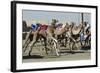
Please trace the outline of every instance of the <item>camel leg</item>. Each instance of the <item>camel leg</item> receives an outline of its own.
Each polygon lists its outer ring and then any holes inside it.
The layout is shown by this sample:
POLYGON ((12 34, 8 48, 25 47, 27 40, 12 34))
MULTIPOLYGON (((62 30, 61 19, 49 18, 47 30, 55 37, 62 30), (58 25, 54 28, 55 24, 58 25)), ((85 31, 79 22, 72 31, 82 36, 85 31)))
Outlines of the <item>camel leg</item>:
POLYGON ((82 48, 84 45, 84 40, 80 38, 80 43, 82 48))
POLYGON ((47 43, 46 42, 47 40, 44 36, 44 44, 46 53, 48 56, 48 51, 49 49, 47 47, 47 43))
MULTIPOLYGON (((43 38, 44 44, 43 45, 45 49, 46 54, 48 54, 47 50, 48 51, 46 40, 47 41, 46 35, 45 34, 41 34, 40 32, 40 36, 43 38)), ((42 42, 41 43, 42 45, 42 42)))
POLYGON ((61 56, 59 54, 59 48, 57 48, 57 42, 55 41, 53 41, 54 45, 53 46, 55 50, 57 56, 61 56))
POLYGON ((48 31, 47 33, 48 37, 53 40, 54 45, 53 46, 56 52, 56 55, 59 56, 59 52, 58 54, 59 50, 57 48, 57 43, 58 41, 53 37, 52 36, 48 31))
POLYGON ((33 43, 32 41, 32 45, 30 46, 29 57, 31 54, 32 49, 36 42, 35 40, 33 43))
MULTIPOLYGON (((52 44, 51 47, 51 48, 55 50, 57 56, 59 56, 59 52, 58 54, 59 50, 57 47, 57 40, 55 38, 51 37, 48 38, 52 39, 53 46, 52 44)), ((51 50, 52 52, 54 51, 52 50, 51 50)))
POLYGON ((66 48, 67 41, 65 37, 64 40, 64 45, 66 48))
POLYGON ((23 47, 24 48, 26 44, 29 39, 29 37, 32 32, 32 30, 30 30, 30 31, 26 36, 26 37, 23 47))
POLYGON ((75 53, 73 50, 75 43, 74 41, 72 44, 72 47, 70 51, 72 55, 73 54, 75 53))
POLYGON ((72 39, 68 38, 66 40, 66 48, 68 44, 68 47, 71 51, 71 40, 72 39))
POLYGON ((70 50, 71 53, 73 49, 73 42, 71 42, 70 45, 71 45, 70 50))
POLYGON ((29 55, 30 57, 32 49, 34 45, 35 45, 39 38, 39 34, 38 36, 36 32, 34 35, 34 39, 33 40, 30 44, 29 47, 30 45, 29 55))
POLYGON ((57 57, 58 56, 60 56, 59 51, 59 49, 57 47, 57 43, 55 43, 55 48, 57 57))
POLYGON ((25 48, 29 40, 29 39, 28 37, 25 41, 25 42, 23 46, 23 48, 25 48))
POLYGON ((29 40, 25 47, 23 48, 25 48, 24 51, 25 52, 28 46, 31 41, 29 40))
POLYGON ((74 38, 70 37, 71 43, 70 41, 70 45, 72 43, 70 50, 70 51, 73 55, 74 53, 73 49, 76 41, 75 42, 74 38))

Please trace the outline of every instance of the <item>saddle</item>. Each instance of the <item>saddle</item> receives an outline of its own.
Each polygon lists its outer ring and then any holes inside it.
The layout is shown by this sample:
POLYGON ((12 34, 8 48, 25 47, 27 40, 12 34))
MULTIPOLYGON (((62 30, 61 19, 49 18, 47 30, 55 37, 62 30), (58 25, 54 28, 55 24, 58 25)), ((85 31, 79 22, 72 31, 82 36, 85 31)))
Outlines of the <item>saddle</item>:
POLYGON ((37 24, 33 24, 31 25, 32 31, 36 31, 37 30, 39 26, 35 25, 37 24))
POLYGON ((39 31, 42 30, 47 30, 48 26, 49 25, 44 25, 46 24, 42 25, 41 24, 39 31))
POLYGON ((62 26, 62 24, 58 24, 57 26, 56 24, 56 28, 58 31, 61 30, 62 26))
POLYGON ((62 27, 63 24, 58 24, 57 23, 56 28, 62 27))

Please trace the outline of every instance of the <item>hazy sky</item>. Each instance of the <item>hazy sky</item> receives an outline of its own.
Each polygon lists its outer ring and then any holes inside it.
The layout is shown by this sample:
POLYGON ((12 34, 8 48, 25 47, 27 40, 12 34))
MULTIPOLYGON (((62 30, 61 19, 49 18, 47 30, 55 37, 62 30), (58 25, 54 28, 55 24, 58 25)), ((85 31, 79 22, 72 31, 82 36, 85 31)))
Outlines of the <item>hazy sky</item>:
MULTIPOLYGON (((61 23, 65 22, 63 23, 68 22, 76 22, 74 23, 79 24, 81 21, 81 13, 69 12, 61 12, 47 11, 42 11, 28 10, 23 10, 23 21, 24 19, 27 23, 28 21, 29 26, 31 24, 29 24, 32 20, 34 24, 35 21, 40 22, 38 21, 43 21, 47 23, 48 24, 50 24, 52 19, 54 19, 54 18, 59 20, 60 24, 61 23)), ((89 13, 84 13, 84 21, 86 21, 90 23, 91 23, 91 14, 89 13)))

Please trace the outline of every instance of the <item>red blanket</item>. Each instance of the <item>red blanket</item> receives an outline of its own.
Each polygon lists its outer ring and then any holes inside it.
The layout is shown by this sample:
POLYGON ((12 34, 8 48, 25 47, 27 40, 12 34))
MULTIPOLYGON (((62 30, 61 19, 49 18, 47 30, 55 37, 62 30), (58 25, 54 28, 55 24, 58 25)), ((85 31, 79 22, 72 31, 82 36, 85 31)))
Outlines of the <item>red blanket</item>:
POLYGON ((43 24, 45 25, 41 25, 39 30, 47 30, 48 26, 48 25, 43 24))

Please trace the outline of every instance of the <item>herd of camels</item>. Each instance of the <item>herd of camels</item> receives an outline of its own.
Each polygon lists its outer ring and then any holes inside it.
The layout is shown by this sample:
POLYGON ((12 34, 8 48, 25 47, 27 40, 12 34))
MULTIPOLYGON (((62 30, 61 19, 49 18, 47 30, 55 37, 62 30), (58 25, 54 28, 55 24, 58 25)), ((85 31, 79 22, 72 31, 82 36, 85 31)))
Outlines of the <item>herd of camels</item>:
MULTIPOLYGON (((77 43, 80 43, 81 45, 80 50, 82 46, 83 47, 87 46, 87 43, 90 47, 91 43, 91 28, 90 24, 87 23, 89 22, 84 22, 76 25, 74 22, 67 23, 67 22, 64 24, 58 22, 60 21, 56 19, 52 19, 51 23, 50 24, 50 25, 38 23, 37 23, 33 26, 38 26, 33 28, 32 29, 33 23, 30 27, 30 31, 25 33, 27 33, 27 34, 25 38, 25 41, 23 45, 24 51, 22 52, 25 52, 28 48, 29 50, 29 54, 28 52, 29 56, 30 56, 34 45, 36 44, 38 40, 43 41, 42 43, 41 41, 41 45, 43 45, 45 49, 46 54, 48 54, 48 50, 50 50, 54 49, 56 56, 60 56, 60 47, 61 43, 64 47, 67 47, 68 45, 70 46, 69 49, 70 53, 73 53, 74 49, 73 51, 73 47, 74 45, 77 49, 78 47, 77 43), (49 46, 46 45, 50 45, 52 47, 51 49, 47 47, 49 46), (66 45, 67 43, 67 46, 66 45)), ((24 24, 27 22, 23 21, 23 25, 24 24)))

